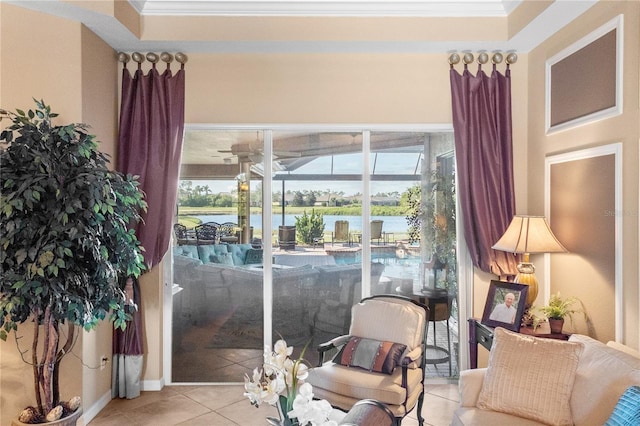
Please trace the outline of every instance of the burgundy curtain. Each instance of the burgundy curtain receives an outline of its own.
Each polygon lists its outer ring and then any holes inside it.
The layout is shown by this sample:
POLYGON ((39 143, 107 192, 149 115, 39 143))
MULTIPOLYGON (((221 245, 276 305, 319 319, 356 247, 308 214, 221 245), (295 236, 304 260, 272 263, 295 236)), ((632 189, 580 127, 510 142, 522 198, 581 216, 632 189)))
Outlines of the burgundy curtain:
POLYGON ((126 295, 125 312, 130 315, 124 330, 113 328, 112 351, 112 397, 132 399, 140 395, 141 387, 140 380, 142 376, 143 358, 143 342, 142 303, 138 280, 131 277, 127 277, 121 281, 121 287, 126 295))
POLYGON ((148 208, 136 230, 136 234, 145 250, 144 255, 146 264, 150 268, 158 264, 168 249, 177 194, 178 178, 183 138, 185 94, 185 76, 184 65, 173 75, 169 66, 161 75, 154 66, 145 76, 140 65, 132 78, 125 63, 122 76, 122 93, 118 155, 118 168, 121 172, 139 176, 141 190, 145 191, 148 208))
POLYGON ((511 87, 510 70, 508 65, 504 76, 498 72, 494 63, 491 78, 479 67, 475 77, 469 72, 466 65, 462 76, 451 66, 450 74, 458 182, 465 237, 474 265, 480 269, 500 276, 517 274, 515 258, 512 254, 491 249, 492 245, 503 235, 515 213, 515 198, 513 176, 511 106, 511 87))

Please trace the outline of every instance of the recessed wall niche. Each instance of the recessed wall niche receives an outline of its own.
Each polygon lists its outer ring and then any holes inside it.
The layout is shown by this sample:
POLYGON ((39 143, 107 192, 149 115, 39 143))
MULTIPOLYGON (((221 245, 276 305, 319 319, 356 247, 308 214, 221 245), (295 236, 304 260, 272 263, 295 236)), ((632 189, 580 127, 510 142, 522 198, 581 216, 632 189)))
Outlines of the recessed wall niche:
POLYGON ((622 41, 623 25, 621 15, 549 59, 546 64, 546 128, 549 133, 617 115, 622 113, 622 41))

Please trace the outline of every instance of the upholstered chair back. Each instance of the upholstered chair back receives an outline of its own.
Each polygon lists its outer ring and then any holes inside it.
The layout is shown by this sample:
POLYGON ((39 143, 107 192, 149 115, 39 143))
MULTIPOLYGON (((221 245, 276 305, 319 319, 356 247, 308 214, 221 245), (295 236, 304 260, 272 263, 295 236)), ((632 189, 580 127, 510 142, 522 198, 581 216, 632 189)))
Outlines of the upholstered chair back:
POLYGON ((369 300, 355 304, 352 309, 352 320, 349 333, 350 335, 382 341, 390 341, 407 345, 408 351, 421 345, 424 335, 426 320, 426 314, 425 310, 404 300, 388 297, 369 300))

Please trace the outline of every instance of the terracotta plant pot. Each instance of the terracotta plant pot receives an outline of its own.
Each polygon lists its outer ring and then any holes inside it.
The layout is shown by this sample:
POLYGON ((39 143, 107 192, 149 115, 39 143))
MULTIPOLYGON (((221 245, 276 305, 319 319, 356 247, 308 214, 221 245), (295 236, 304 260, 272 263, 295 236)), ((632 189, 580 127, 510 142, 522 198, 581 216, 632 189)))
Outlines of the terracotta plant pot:
POLYGON ((564 319, 559 319, 549 318, 549 322, 551 333, 558 334, 562 333, 562 331, 564 323, 564 319))
MULTIPOLYGON (((50 422, 40 423, 47 426, 76 426, 77 421, 82 414, 82 406, 70 415, 62 418, 56 421, 50 422)), ((17 419, 13 419, 11 425, 12 426, 33 426, 33 424, 29 424, 21 422, 17 419)))

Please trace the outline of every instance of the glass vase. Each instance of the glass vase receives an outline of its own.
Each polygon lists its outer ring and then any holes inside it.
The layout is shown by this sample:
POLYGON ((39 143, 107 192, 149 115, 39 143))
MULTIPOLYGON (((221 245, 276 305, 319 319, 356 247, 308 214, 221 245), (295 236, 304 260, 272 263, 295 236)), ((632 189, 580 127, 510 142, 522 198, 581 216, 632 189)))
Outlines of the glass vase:
POLYGON ((277 404, 276 403, 276 407, 278 411, 279 418, 271 417, 267 417, 266 419, 269 425, 276 426, 298 426, 299 424, 295 418, 291 419, 287 416, 287 398, 281 395, 277 404))

